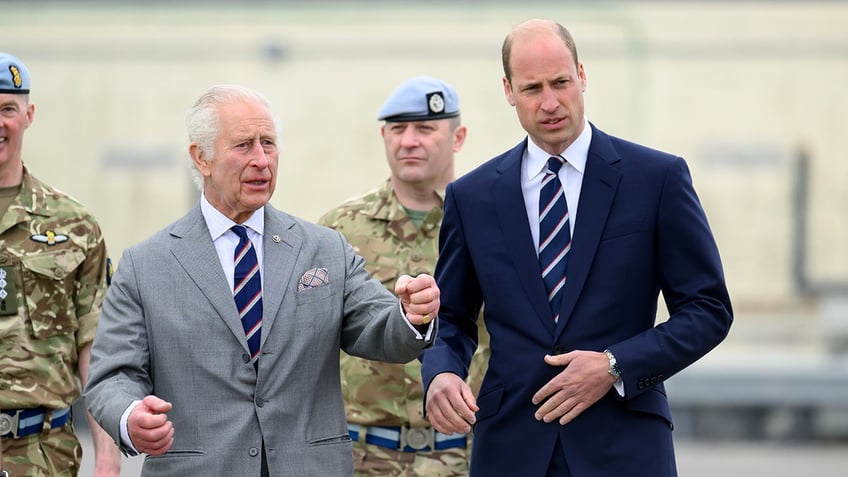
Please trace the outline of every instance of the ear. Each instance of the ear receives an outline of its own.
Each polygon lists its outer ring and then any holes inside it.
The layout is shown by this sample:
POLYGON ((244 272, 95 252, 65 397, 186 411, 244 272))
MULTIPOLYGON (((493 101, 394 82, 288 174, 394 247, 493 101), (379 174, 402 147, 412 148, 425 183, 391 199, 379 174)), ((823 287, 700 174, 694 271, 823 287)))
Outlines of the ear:
POLYGON ((466 138, 467 132, 467 128, 463 125, 459 125, 454 132, 454 138, 453 151, 458 152, 462 147, 466 138))
POLYGON ((584 68, 583 63, 578 63, 578 77, 580 78, 582 89, 580 90, 584 93, 587 87, 587 80, 584 68))
POLYGON ((515 101, 512 92, 512 88, 509 80, 504 75, 503 80, 504 91, 506 98, 509 104, 514 107, 515 105, 515 101))
POLYGON ((35 105, 31 103, 27 105, 27 109, 26 113, 27 119, 26 123, 25 128, 28 128, 32 123, 34 119, 35 109, 35 105))
POLYGON ((211 174, 209 161, 206 158, 207 156, 201 148, 196 142, 192 142, 189 146, 189 153, 196 168, 202 176, 207 177, 211 174))

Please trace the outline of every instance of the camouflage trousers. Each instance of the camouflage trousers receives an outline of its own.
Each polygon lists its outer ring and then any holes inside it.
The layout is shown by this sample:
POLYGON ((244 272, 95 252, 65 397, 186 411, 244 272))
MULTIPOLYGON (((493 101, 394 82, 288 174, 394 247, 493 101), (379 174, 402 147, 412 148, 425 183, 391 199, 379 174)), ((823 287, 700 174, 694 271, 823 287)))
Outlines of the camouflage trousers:
POLYGON ((353 449, 355 473, 355 477, 368 477, 372 476, 389 477, 467 477, 469 470, 469 454, 466 448, 456 448, 437 451, 415 452, 402 452, 370 444, 354 442, 353 449))
POLYGON ((3 467, 13 477, 23 476, 32 477, 77 477, 80 468, 82 453, 82 447, 73 432, 73 426, 70 421, 63 426, 38 434, 34 434, 16 439, 12 438, 2 438, 2 445, 3 467))

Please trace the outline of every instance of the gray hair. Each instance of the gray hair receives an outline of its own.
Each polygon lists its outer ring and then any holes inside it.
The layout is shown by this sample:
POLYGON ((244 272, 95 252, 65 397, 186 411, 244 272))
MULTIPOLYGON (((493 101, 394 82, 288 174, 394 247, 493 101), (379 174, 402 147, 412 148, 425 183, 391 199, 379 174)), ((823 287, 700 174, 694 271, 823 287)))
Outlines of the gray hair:
MULTIPOLYGON (((270 101, 260 92, 243 86, 235 85, 215 85, 204 91, 188 111, 185 120, 188 143, 196 143, 201 151, 206 155, 207 160, 211 161, 215 159, 215 143, 221 132, 218 107, 223 104, 247 101, 254 101, 263 105, 271 115, 277 137, 281 136, 281 124, 279 119, 272 111, 270 101)), ((193 180, 202 191, 203 178, 191 161, 190 168, 193 180)))

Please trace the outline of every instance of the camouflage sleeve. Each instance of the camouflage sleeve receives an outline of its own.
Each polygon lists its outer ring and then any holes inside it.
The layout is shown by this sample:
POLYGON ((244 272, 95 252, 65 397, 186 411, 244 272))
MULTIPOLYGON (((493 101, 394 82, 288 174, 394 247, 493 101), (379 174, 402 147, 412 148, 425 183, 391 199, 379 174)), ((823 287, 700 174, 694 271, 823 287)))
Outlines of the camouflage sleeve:
POLYGON ((323 215, 319 219, 317 223, 320 225, 325 226, 331 228, 336 228, 335 224, 338 218, 340 210, 339 208, 334 208, 323 215))
POLYGON ((76 295, 73 300, 79 325, 76 335, 77 347, 81 349, 92 343, 94 338, 98 319, 107 287, 107 277, 112 273, 109 269, 111 265, 108 258, 106 245, 98 225, 92 219, 90 239, 90 248, 85 259, 79 269, 76 278, 76 295))

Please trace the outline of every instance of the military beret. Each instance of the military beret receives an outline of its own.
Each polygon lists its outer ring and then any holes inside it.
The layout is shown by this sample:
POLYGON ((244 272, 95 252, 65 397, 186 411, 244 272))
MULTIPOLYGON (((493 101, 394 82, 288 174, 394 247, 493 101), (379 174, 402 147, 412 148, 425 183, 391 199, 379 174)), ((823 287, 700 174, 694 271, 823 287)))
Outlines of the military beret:
POLYGON ((0 94, 28 94, 30 91, 30 75, 25 65, 16 57, 7 53, 0 52, 0 94))
POLYGON ((392 122, 421 121, 450 118, 459 116, 459 103, 458 96, 453 87, 438 79, 425 76, 420 76, 408 80, 398 86, 384 102, 378 113, 377 119, 392 122))

